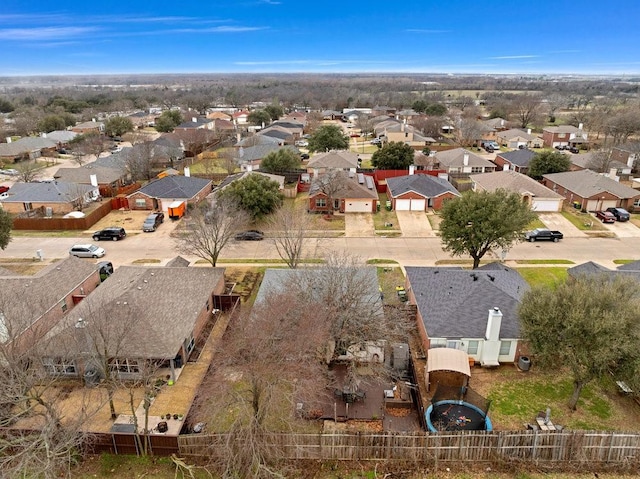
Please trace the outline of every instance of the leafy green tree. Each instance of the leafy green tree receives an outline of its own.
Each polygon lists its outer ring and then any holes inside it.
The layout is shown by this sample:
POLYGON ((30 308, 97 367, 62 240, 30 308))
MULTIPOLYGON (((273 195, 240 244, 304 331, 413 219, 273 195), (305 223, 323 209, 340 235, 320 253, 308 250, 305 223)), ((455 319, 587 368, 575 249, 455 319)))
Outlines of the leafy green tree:
POLYGON ((271 121, 271 115, 265 110, 255 110, 250 112, 247 119, 250 124, 259 126, 263 124, 268 125, 271 121))
POLYGON ((428 105, 424 112, 425 114, 433 116, 442 116, 446 114, 447 113, 447 109, 445 105, 438 103, 433 103, 428 105))
POLYGON ((230 201, 238 205, 238 207, 247 212, 254 220, 265 216, 275 211, 282 205, 283 197, 279 190, 279 184, 265 176, 258 173, 253 173, 242 179, 235 181, 223 189, 219 194, 222 199, 230 201))
POLYGON ((331 150, 344 150, 348 148, 349 144, 349 139, 343 132, 342 128, 337 125, 330 124, 320 126, 311 136, 308 141, 308 148, 310 152, 325 152, 331 150))
POLYGON ((265 111, 270 115, 271 120, 275 121, 279 119, 284 113, 284 111, 282 107, 278 104, 274 103, 265 107, 265 111))
POLYGON ((124 133, 133 131, 134 126, 132 122, 129 118, 119 116, 115 116, 106 120, 105 125, 105 131, 106 135, 113 137, 123 135, 124 133))
POLYGON ((65 120, 62 116, 56 115, 48 115, 38 122, 38 127, 39 131, 47 133, 57 130, 63 130, 67 127, 65 120))
POLYGON ((637 378, 640 372, 640 284, 635 278, 620 275, 601 274, 585 276, 558 285, 554 288, 544 287, 535 288, 525 294, 519 309, 519 314, 523 336, 528 342, 536 359, 542 366, 555 369, 560 365, 566 366, 571 372, 573 381, 573 392, 568 403, 569 408, 575 411, 582 389, 591 381, 609 374, 624 374, 637 378))
POLYGON ((551 151, 546 151, 536 154, 530 161, 529 166, 528 175, 537 180, 542 180, 543 175, 562 172, 569 171, 571 164, 569 156, 559 152, 551 151))
POLYGON ((380 149, 374 152, 372 156, 372 165, 378 169, 387 170, 397 169, 400 170, 408 169, 414 160, 414 150, 407 144, 400 142, 390 142, 380 149))
POLYGON ((183 121, 182 115, 179 111, 175 110, 169 110, 164 112, 155 120, 155 129, 159 132, 171 132, 176 126, 180 125, 183 121))
POLYGON ((8 100, 3 98, 0 98, 0 113, 7 113, 12 112, 15 108, 12 103, 8 100))
POLYGON ((424 113, 427 108, 430 105, 424 100, 417 100, 413 103, 412 108, 413 110, 418 113, 424 113))
POLYGON ((262 161, 260 165, 260 170, 270 173, 275 173, 294 169, 300 167, 300 158, 292 149, 286 148, 281 148, 268 154, 262 161))
POLYGON ((13 224, 12 217, 4 209, 0 208, 0 247, 3 251, 7 247, 12 238, 11 237, 11 231, 13 224))
POLYGON ((441 212, 442 221, 440 225, 441 238, 445 251, 451 252, 454 256, 469 255, 473 258, 473 269, 477 268, 482 257, 492 249, 504 250, 523 238, 523 230, 537 217, 527 204, 523 202, 521 196, 517 193, 511 193, 502 188, 492 192, 483 191, 479 192, 470 191, 466 192, 460 197, 449 201, 445 203, 441 212))

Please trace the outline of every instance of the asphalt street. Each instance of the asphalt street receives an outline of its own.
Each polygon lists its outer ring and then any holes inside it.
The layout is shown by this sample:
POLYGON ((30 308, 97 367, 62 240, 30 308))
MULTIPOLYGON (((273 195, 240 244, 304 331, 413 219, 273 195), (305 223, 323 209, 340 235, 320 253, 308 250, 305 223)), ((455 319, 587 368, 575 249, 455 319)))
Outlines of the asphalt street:
MULTIPOLYGON (((374 237, 340 237, 308 239, 306 257, 318 258, 325 257, 333 251, 345 252, 363 259, 385 259, 394 260, 405 266, 431 266, 453 257, 443 251, 439 238, 374 237)), ((565 238, 559 243, 543 242, 516 244, 505 256, 506 261, 541 259, 539 260, 562 259, 571 260, 577 264, 589 261, 594 261, 610 268, 614 267, 613 259, 639 259, 640 238, 565 238)), ((162 264, 181 253, 171 237, 141 234, 131 234, 123 241, 97 243, 108 251, 103 260, 109 260, 116 266, 147 260, 159 260, 162 264)), ((68 250, 73 244, 93 242, 87 237, 26 237, 16 236, 4 251, 0 252, 0 258, 35 258, 37 250, 41 250, 45 259, 62 258, 68 256, 68 250)), ((222 252, 221 259, 279 259, 272 240, 266 239, 262 241, 239 242, 231 241, 222 252)), ((500 252, 484 257, 499 260, 500 252)), ((193 261, 199 258, 182 255, 193 261)))

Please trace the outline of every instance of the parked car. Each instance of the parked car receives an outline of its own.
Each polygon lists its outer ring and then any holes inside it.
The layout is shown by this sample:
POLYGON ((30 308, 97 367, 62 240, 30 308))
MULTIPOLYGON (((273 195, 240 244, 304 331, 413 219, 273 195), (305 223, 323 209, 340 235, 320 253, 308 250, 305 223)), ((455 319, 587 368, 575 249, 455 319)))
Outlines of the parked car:
POLYGON ((579 149, 576 147, 570 147, 568 148, 571 153, 577 154, 579 153, 579 149))
POLYGON ((235 239, 241 241, 256 241, 264 239, 264 235, 261 231, 255 230, 250 230, 242 232, 235 235, 235 239))
POLYGON ((378 145, 382 143, 382 140, 379 138, 372 138, 374 139, 370 140, 370 144, 374 145, 378 145))
POLYGON ((611 212, 607 211, 596 211, 595 214, 596 218, 600 219, 603 223, 613 223, 616 221, 616 217, 611 212))
POLYGON ((555 149, 560 150, 565 150, 569 148, 568 146, 564 145, 559 145, 555 146, 555 149))
POLYGON ((156 212, 148 215, 143 224, 143 232, 152 232, 156 230, 159 225, 163 223, 164 219, 164 212, 156 212))
POLYGON ((293 144, 297 147, 307 147, 308 145, 308 141, 304 140, 298 140, 293 144))
POLYGON ((630 215, 628 211, 622 208, 616 207, 610 207, 605 210, 613 214, 618 222, 622 222, 627 221, 630 219, 630 215))
POLYGON ((120 227, 108 227, 101 230, 97 231, 93 233, 92 237, 94 241, 107 240, 117 241, 126 238, 126 232, 124 228, 120 227))
POLYGON ((69 255, 84 258, 98 258, 103 257, 107 252, 102 248, 92 244, 78 244, 72 246, 69 251, 69 255))
POLYGON ((533 242, 543 240, 557 242, 563 238, 563 234, 559 231, 555 230, 551 230, 543 228, 538 228, 531 231, 525 232, 525 239, 530 242, 533 242))
POLYGON ((0 185, 0 194, 8 192, 10 189, 10 187, 2 185, 1 187, 0 185))
POLYGON ((0 174, 2 174, 10 176, 17 176, 21 173, 16 169, 0 169, 0 174))
POLYGON ((302 153, 300 156, 302 160, 308 160, 310 158, 309 154, 305 153, 302 153))
POLYGON ((500 148, 497 142, 493 141, 484 141, 482 145, 487 152, 492 152, 500 149, 500 148))

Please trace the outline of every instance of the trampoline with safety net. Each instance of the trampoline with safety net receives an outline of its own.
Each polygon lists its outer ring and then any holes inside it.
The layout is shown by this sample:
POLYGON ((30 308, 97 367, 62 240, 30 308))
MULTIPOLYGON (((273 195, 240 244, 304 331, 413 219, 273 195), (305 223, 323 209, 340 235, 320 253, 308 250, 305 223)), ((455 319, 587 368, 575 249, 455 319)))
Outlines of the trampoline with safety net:
POLYGON ((428 429, 432 432, 442 431, 485 430, 492 430, 492 425, 487 413, 491 402, 467 387, 457 388, 439 385, 432 399, 432 403, 425 413, 428 429))

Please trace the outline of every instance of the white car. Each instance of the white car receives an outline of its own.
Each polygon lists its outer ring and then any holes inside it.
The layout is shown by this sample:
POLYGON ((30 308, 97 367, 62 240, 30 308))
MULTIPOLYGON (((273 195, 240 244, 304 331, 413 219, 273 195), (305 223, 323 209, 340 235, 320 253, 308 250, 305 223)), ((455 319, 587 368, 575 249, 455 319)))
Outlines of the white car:
POLYGON ((295 146, 302 147, 307 147, 308 145, 308 141, 304 140, 299 140, 295 142, 295 146))
POLYGON ((92 244, 78 244, 71 247, 69 251, 69 255, 84 258, 99 258, 103 257, 107 252, 102 248, 92 244))

